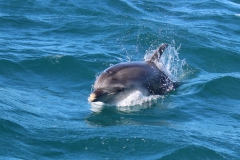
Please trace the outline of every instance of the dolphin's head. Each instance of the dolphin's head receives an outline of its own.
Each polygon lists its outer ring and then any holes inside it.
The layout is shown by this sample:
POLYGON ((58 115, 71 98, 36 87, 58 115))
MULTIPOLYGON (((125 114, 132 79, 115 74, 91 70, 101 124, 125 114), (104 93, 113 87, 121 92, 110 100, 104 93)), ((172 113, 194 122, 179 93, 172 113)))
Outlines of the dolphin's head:
POLYGON ((112 71, 108 70, 105 71, 97 77, 96 81, 94 84, 93 88, 94 90, 90 95, 88 99, 90 102, 94 102, 98 101, 106 103, 112 103, 116 102, 125 98, 128 93, 132 88, 133 87, 130 83, 126 83, 127 81, 123 79, 125 77, 121 77, 119 73, 113 73, 112 71))
MULTIPOLYGON (((125 98, 137 88, 139 91, 139 87, 141 90, 141 84, 137 83, 142 79, 133 75, 135 74, 131 72, 131 67, 129 68, 128 64, 119 64, 105 70, 103 73, 98 76, 95 82, 93 87, 94 91, 91 93, 88 99, 91 102, 96 102, 98 101, 103 102, 108 104, 112 104, 121 100, 125 98)), ((136 70, 135 73, 136 75, 136 70)))

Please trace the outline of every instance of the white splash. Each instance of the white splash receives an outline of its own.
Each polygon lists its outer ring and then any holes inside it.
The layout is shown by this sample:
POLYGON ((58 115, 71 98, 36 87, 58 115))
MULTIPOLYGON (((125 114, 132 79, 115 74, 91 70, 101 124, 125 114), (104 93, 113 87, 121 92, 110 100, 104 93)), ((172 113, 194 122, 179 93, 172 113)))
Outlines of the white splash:
POLYGON ((47 57, 52 64, 58 64, 60 60, 60 59, 64 57, 64 55, 56 55, 48 57, 47 57))
MULTIPOLYGON (((183 68, 186 63, 187 62, 183 59, 182 61, 179 57, 179 55, 178 51, 179 51, 181 46, 179 46, 176 50, 175 46, 175 42, 173 41, 165 50, 161 57, 160 58, 158 62, 156 59, 155 63, 158 68, 162 71, 169 76, 172 81, 181 81, 184 77, 185 76, 183 68)), ((154 51, 148 51, 144 57, 145 60, 149 60, 149 59, 154 51)))
POLYGON ((139 91, 135 91, 128 95, 128 97, 123 100, 120 101, 115 104, 110 105, 100 102, 92 102, 91 105, 92 106, 91 109, 92 111, 97 113, 101 111, 103 107, 114 106, 116 106, 116 109, 120 111, 127 112, 133 112, 140 111, 140 110, 148 108, 153 105, 156 104, 158 98, 164 98, 164 96, 156 95, 147 96, 143 95, 143 93, 139 91))
POLYGON ((132 93, 128 95, 128 97, 123 100, 120 101, 116 103, 116 106, 120 107, 127 106, 133 106, 145 104, 151 105, 153 102, 153 100, 155 100, 161 96, 159 95, 155 95, 147 96, 143 95, 143 93, 139 91, 136 91, 132 92, 132 93))
POLYGON ((91 105, 91 109, 90 110, 96 113, 100 113, 102 109, 105 105, 103 102, 92 102, 91 105))

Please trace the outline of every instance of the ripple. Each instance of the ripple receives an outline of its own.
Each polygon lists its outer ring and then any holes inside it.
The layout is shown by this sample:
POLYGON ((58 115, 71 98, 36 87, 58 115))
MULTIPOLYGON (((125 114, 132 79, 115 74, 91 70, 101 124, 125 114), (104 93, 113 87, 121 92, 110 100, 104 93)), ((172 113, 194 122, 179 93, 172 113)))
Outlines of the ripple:
POLYGON ((9 120, 4 119, 0 119, 0 126, 1 134, 4 136, 16 135, 21 136, 25 135, 27 133, 27 129, 26 129, 22 126, 19 124, 15 122, 13 122, 9 120))
POLYGON ((226 159, 225 156, 220 153, 218 153, 215 151, 211 149, 202 146, 190 145, 192 146, 187 146, 176 150, 170 154, 162 157, 161 160, 174 159, 178 159, 175 157, 181 157, 181 159, 200 159, 198 160, 205 159, 226 159))

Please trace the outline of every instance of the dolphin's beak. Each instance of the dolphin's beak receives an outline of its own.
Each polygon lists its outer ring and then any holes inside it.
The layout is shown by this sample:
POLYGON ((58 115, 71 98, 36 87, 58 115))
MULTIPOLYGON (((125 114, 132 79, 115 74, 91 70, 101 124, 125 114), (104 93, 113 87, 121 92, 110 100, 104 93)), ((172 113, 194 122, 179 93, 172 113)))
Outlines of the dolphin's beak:
POLYGON ((90 102, 94 102, 97 98, 97 96, 93 91, 93 94, 92 92, 88 98, 89 103, 90 102))
POLYGON ((96 90, 90 94, 89 98, 88 96, 88 101, 91 102, 101 101, 103 95, 104 98, 104 94, 105 95, 109 93, 100 89, 98 89, 96 90))

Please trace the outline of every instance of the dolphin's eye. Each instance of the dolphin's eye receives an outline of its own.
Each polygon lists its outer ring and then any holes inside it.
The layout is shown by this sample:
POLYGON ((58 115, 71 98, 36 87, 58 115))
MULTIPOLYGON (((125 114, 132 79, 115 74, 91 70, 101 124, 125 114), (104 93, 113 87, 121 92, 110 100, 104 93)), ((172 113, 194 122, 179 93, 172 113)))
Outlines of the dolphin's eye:
POLYGON ((117 92, 121 92, 125 91, 125 88, 121 87, 123 88, 119 88, 118 87, 117 92))

